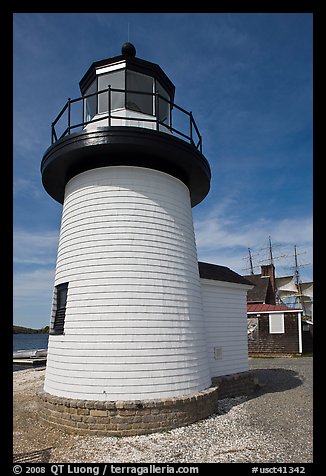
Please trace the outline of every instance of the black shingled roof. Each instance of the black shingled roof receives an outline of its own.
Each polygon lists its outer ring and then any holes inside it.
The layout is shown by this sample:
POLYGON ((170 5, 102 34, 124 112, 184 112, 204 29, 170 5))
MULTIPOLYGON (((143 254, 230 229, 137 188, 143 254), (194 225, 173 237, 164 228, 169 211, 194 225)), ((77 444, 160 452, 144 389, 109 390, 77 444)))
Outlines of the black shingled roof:
POLYGON ((236 283, 241 284, 252 285, 252 283, 247 279, 233 271, 227 267, 209 263, 202 262, 198 262, 200 277, 206 279, 236 283))
POLYGON ((262 277, 260 273, 256 275, 245 275, 245 279, 249 280, 253 285, 254 283, 254 288, 248 291, 247 295, 247 299, 248 303, 252 302, 259 303, 265 303, 266 299, 269 282, 270 281, 268 277, 262 277))

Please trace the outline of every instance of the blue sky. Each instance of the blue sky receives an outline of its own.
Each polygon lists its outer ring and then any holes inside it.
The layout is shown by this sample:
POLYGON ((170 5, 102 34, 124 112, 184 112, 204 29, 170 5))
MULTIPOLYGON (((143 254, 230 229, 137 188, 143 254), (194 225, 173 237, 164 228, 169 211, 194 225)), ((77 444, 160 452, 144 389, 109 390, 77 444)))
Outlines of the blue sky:
MULTIPOLYGON (((203 138, 203 152, 210 164, 212 172, 211 190, 206 199, 193 210, 199 260, 227 266, 241 274, 245 274, 247 249, 252 248, 255 266, 267 257, 268 236, 273 240, 275 256, 286 255, 285 259, 275 262, 278 275, 287 274, 292 261, 293 245, 298 245, 300 263, 312 263, 312 13, 142 13, 14 13, 13 73, 14 79, 14 324, 38 328, 49 323, 62 206, 46 194, 41 184, 40 161, 50 142, 50 125, 69 97, 74 98, 80 95, 78 83, 92 62, 120 54, 122 44, 129 39, 136 47, 138 57, 159 64, 176 86, 175 103, 192 111, 203 138)), ((312 265, 302 268, 302 279, 312 279, 312 265)))

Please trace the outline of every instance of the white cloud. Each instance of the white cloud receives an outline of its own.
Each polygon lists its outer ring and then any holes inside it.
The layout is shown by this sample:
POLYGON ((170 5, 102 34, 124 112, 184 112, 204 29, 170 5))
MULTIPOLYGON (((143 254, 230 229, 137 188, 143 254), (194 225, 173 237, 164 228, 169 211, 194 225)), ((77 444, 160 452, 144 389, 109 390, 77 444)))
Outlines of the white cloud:
POLYGON ((19 230, 14 230, 13 239, 14 237, 14 264, 35 265, 47 266, 55 264, 56 255, 58 243, 59 231, 53 232, 54 231, 38 232, 19 230))
POLYGON ((202 219, 195 219, 194 222, 198 254, 199 260, 211 262, 227 266, 242 274, 249 274, 243 269, 249 266, 246 260, 249 247, 255 254, 257 250, 255 266, 262 260, 268 261, 268 237, 271 236, 272 243, 276 244, 274 251, 275 256, 283 249, 289 257, 288 262, 292 262, 293 248, 295 244, 307 253, 306 260, 312 264, 312 218, 308 216, 273 219, 263 217, 252 221, 244 221, 242 217, 237 216, 232 207, 233 200, 225 199, 221 204, 215 207, 202 219))
POLYGON ((14 230, 14 263, 15 267, 13 280, 14 314, 14 324, 28 327, 39 328, 49 323, 55 272, 55 265, 58 240, 58 232, 47 231, 43 232, 25 231, 27 230, 14 230))
POLYGON ((38 269, 30 271, 24 271, 15 273, 14 278, 14 296, 16 304, 26 305, 27 303, 31 303, 43 301, 47 299, 46 296, 52 295, 52 293, 54 282, 54 276, 55 272, 53 267, 50 269, 38 269))
POLYGON ((38 269, 31 271, 17 272, 14 276, 13 291, 14 300, 13 311, 14 319, 13 321, 15 325, 20 325, 28 327, 39 328, 49 324, 50 318, 55 273, 53 269, 38 269))
POLYGON ((13 189, 14 197, 19 195, 20 194, 24 194, 24 199, 28 195, 34 198, 38 199, 42 198, 43 195, 44 197, 44 192, 42 191, 41 186, 37 184, 33 181, 25 178, 19 177, 15 177, 14 180, 13 185, 13 189))

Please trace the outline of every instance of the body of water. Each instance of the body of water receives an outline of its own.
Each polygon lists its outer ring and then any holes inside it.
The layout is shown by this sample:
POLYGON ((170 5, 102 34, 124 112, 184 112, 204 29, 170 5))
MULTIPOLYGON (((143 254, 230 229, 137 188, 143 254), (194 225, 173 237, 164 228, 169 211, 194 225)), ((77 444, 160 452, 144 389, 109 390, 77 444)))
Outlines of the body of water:
POLYGON ((13 334, 13 351, 23 350, 40 349, 47 349, 48 345, 48 334, 13 334))
MULTIPOLYGON (((48 349, 48 334, 13 334, 13 351, 23 350, 42 349, 48 349)), ((32 367, 29 365, 23 365, 13 364, 13 371, 24 370, 32 367)))

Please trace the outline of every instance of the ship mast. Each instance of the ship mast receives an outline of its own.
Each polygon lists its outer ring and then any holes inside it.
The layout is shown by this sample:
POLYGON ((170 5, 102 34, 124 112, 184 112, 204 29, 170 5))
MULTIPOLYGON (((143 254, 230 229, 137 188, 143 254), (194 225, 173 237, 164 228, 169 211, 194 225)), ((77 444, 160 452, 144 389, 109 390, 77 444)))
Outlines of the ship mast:
POLYGON ((294 249, 295 269, 295 283, 298 290, 297 300, 299 301, 300 305, 305 315, 305 306, 302 291, 300 274, 298 262, 297 247, 298 246, 294 245, 294 249))
POLYGON ((249 257, 250 269, 251 275, 254 275, 254 270, 252 258, 251 250, 252 249, 248 248, 249 257))
POLYGON ((249 262, 249 267, 243 270, 249 270, 251 275, 254 275, 254 270, 260 266, 253 265, 253 257, 258 256, 263 252, 268 252, 268 258, 258 261, 258 264, 266 263, 268 261, 270 265, 275 265, 275 261, 284 258, 288 258, 292 257, 291 262, 294 258, 294 264, 291 268, 292 272, 291 272, 293 287, 296 289, 284 289, 282 283, 280 289, 278 286, 278 279, 283 280, 282 275, 275 278, 275 296, 277 304, 285 304, 291 307, 294 306, 299 306, 303 311, 304 316, 308 312, 309 304, 307 308, 307 303, 311 301, 311 297, 308 295, 308 301, 306 301, 306 297, 305 285, 310 283, 303 283, 300 274, 300 268, 308 265, 308 263, 303 264, 299 264, 298 256, 306 253, 304 252, 299 253, 297 249, 297 245, 294 245, 294 254, 281 254, 277 256, 274 256, 274 246, 281 246, 281 243, 273 246, 271 236, 268 236, 268 246, 253 252, 252 248, 248 248, 248 253, 247 257, 243 257, 249 262), (292 298, 291 302, 288 300, 292 298))

